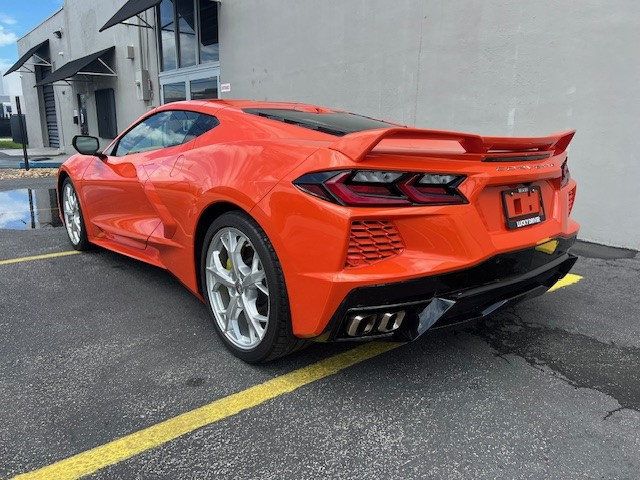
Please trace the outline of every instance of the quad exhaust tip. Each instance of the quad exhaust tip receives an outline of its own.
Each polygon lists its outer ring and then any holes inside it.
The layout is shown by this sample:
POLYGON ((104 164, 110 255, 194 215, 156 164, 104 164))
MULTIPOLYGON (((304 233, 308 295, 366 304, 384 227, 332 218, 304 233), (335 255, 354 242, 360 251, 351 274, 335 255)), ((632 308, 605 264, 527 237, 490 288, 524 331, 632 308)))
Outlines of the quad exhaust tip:
POLYGON ((349 317, 346 324, 346 335, 353 338, 362 336, 386 334, 393 332, 400 328, 406 314, 405 310, 399 310, 401 311, 373 313, 356 314, 349 317))

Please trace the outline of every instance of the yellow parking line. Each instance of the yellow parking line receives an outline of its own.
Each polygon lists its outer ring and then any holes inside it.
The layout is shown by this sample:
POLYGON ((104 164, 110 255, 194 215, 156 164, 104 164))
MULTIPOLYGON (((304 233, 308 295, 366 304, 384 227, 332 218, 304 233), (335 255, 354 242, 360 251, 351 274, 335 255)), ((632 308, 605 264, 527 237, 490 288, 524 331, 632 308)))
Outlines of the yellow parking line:
POLYGON ((19 475, 14 479, 53 479, 62 480, 79 478, 163 444, 195 430, 234 415, 244 410, 252 408, 274 398, 293 391, 303 386, 337 373, 346 368, 398 347, 400 343, 378 343, 365 344, 345 352, 275 378, 159 423, 29 473, 19 475))
POLYGON ((22 257, 2 260, 0 260, 0 266, 37 260, 49 259, 61 257, 78 254, 81 252, 74 250, 70 251, 65 251, 39 255, 22 257))
MULTIPOLYGON (((179 437, 257 406, 269 400, 294 391, 303 386, 335 374, 347 368, 399 347, 402 343, 385 343, 377 342, 364 344, 350 350, 280 376, 169 419, 94 448, 80 453, 34 471, 16 476, 15 480, 77 479, 171 441, 179 437)), ((583 278, 577 275, 569 274, 550 289, 551 291, 571 285, 583 278)))
POLYGON ((558 289, 572 285, 578 282, 584 278, 579 275, 569 273, 550 288, 547 292, 552 292, 558 289))

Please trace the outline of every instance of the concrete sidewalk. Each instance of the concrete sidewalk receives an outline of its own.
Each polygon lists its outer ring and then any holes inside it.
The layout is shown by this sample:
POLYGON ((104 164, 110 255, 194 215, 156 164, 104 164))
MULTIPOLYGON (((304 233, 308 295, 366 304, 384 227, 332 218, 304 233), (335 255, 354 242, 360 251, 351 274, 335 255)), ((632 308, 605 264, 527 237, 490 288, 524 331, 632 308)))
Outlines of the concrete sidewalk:
MULTIPOLYGON (((27 153, 30 158, 45 157, 54 157, 62 155, 65 155, 65 151, 59 148, 53 148, 45 147, 43 148, 27 148, 27 153)), ((23 157, 23 151, 21 147, 17 149, 0 149, 0 157, 4 157, 8 156, 13 157, 23 157)))
MULTIPOLYGON (((66 154, 39 156, 29 154, 29 162, 30 168, 57 168, 70 156, 66 154)), ((2 155, 2 151, 0 151, 0 169, 8 169, 25 168, 24 159, 21 152, 20 155, 2 155)))

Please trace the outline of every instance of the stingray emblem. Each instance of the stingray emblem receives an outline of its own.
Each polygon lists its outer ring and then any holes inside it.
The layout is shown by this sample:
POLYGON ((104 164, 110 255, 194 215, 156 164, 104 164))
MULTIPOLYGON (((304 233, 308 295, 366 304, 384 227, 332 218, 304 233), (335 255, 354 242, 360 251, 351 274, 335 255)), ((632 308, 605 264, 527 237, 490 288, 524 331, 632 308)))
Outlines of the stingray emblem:
POLYGON ((535 165, 528 165, 506 166, 501 166, 496 168, 497 171, 504 171, 527 170, 536 170, 555 167, 555 163, 547 163, 549 164, 535 165))

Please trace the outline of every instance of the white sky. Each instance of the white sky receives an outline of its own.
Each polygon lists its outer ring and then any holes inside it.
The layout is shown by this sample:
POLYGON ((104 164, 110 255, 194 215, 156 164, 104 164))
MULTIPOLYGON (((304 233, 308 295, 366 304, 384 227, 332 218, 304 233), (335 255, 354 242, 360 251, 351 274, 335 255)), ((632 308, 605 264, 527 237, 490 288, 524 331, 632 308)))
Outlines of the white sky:
MULTIPOLYGON (((2 77, 3 81, 3 86, 4 94, 12 96, 22 95, 22 90, 20 78, 20 74, 16 72, 11 74, 6 77, 2 77)), ((0 64, 0 73, 6 71, 6 66, 0 64)))

